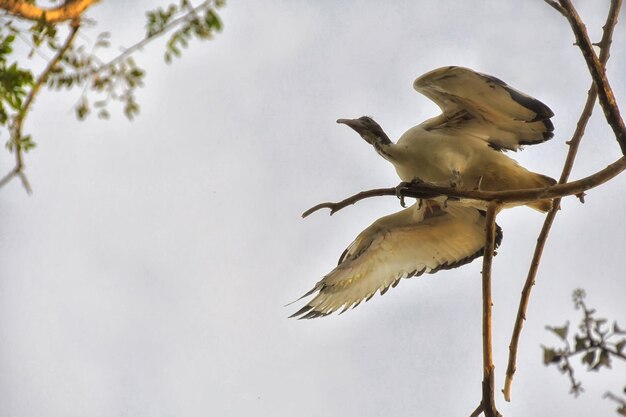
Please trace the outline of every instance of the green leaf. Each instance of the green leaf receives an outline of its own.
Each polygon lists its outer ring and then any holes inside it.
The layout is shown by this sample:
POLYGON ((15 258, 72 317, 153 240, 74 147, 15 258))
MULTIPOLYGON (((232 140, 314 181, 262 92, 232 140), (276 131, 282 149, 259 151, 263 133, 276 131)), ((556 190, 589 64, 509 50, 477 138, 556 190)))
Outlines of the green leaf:
POLYGON ((608 351, 604 349, 601 350, 601 351, 597 362, 592 369, 593 370, 598 370, 603 366, 609 368, 611 368, 611 360, 610 355, 608 351))
POLYGON ((590 350, 582 357, 581 362, 591 367, 592 365, 596 360, 596 351, 594 350, 590 350))
POLYGON ((564 326, 560 327, 556 327, 546 326, 546 329, 552 332, 558 336, 561 340, 566 340, 569 328, 569 322, 567 322, 564 326))
POLYGON ((542 346, 543 350, 543 359, 544 365, 547 365, 560 362, 562 356, 558 352, 551 348, 547 348, 542 346))
POLYGON ((622 334, 626 335, 626 330, 622 329, 618 326, 617 322, 614 322, 613 325, 613 332, 617 334, 622 334))
POLYGON ((589 345, 589 341, 586 337, 577 335, 574 336, 575 342, 575 352, 586 350, 589 345))

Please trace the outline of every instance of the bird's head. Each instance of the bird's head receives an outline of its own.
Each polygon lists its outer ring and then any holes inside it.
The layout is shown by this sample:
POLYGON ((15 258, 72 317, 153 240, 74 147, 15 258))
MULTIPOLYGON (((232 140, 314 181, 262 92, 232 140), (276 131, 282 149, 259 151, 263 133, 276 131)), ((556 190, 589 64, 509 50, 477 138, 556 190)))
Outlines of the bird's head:
POLYGON ((348 126, 358 133, 364 140, 372 145, 377 146, 382 144, 387 145, 392 143, 386 133, 382 130, 381 126, 370 117, 368 116, 363 116, 357 119, 338 119, 336 123, 344 124, 348 126))

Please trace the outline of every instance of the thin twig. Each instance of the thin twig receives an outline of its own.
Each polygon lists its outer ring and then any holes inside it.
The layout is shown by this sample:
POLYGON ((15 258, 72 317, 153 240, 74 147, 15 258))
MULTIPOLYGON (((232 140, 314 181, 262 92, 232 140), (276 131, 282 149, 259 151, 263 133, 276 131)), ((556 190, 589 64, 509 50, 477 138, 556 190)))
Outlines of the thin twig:
POLYGON ((556 2, 557 1, 551 0, 544 0, 545 2, 546 3, 552 7, 564 16, 566 15, 565 9, 556 2))
POLYGON ((495 241, 496 230, 495 219, 500 206, 499 202, 491 201, 487 209, 486 220, 485 247, 484 252, 482 270, 482 286, 483 312, 482 316, 483 364, 482 401, 485 417, 495 417, 500 415, 497 410, 495 405, 494 390, 494 368, 492 348, 492 307, 493 303, 491 289, 491 271, 495 241))
POLYGON ((46 81, 49 75, 67 51, 76 37, 81 23, 77 20, 73 20, 70 31, 64 43, 37 78, 30 90, 19 112, 14 116, 11 126, 11 142, 14 147, 15 157, 15 168, 11 171, 0 180, 0 189, 15 177, 19 177, 26 191, 30 194, 32 190, 27 177, 24 172, 23 149, 20 140, 22 137, 22 128, 24 120, 42 86, 46 81))
POLYGON ((570 0, 559 0, 559 2, 566 12, 566 17, 571 27, 576 39, 578 45, 584 57, 591 75, 598 89, 599 100, 607 121, 614 133, 620 147, 623 155, 626 155, 626 127, 617 106, 615 97, 607 79, 603 66, 594 52, 592 45, 585 27, 570 0))
POLYGON ((214 3, 214 0, 208 0, 203 2, 199 5, 193 8, 183 15, 173 20, 165 25, 158 31, 137 42, 123 51, 118 55, 109 61, 95 68, 83 72, 79 71, 76 73, 85 76, 95 75, 105 70, 112 67, 136 51, 142 49, 145 45, 166 33, 171 29, 178 25, 181 22, 187 20, 191 16, 197 15, 197 12, 204 8, 209 7, 211 3, 214 3))
POLYGON ((605 168, 591 175, 575 181, 542 188, 496 191, 467 190, 456 188, 440 186, 424 182, 402 185, 398 187, 374 189, 360 192, 339 202, 327 202, 318 204, 304 212, 302 216, 305 217, 323 208, 331 209, 331 214, 336 212, 363 199, 380 196, 399 196, 414 198, 431 198, 438 195, 453 198, 463 198, 481 201, 497 201, 501 203, 528 203, 534 201, 574 195, 579 195, 588 190, 596 187, 612 179, 626 169, 626 157, 622 157, 605 168))
MULTIPOLYGON (((560 206, 561 198, 556 198, 553 202, 553 207, 547 215, 538 238, 529 270, 521 295, 518 310, 509 348, 509 355, 503 391, 506 402, 511 400, 511 387, 516 368, 517 355, 520 338, 530 298, 531 290, 535 283, 539 265, 548 235, 560 206)), ((587 124, 592 114, 597 97, 597 88, 593 82, 588 93, 588 97, 571 140, 567 143, 570 145, 559 182, 561 184, 566 183, 572 170, 579 146, 587 124)), ((612 37, 621 6, 622 0, 612 0, 605 25, 603 35, 600 42, 601 50, 599 60, 604 68, 610 55, 610 46, 612 42, 612 37)))

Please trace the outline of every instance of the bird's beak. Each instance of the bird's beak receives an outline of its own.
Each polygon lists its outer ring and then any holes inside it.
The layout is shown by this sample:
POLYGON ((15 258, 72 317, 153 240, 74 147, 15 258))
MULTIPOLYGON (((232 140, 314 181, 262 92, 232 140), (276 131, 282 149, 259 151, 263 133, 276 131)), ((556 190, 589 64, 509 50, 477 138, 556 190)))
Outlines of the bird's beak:
POLYGON ((336 122, 339 124, 344 124, 357 131, 358 133, 358 126, 360 126, 360 120, 358 119, 338 119, 336 122))
POLYGON ((342 119, 337 119, 337 121, 336 122, 340 124, 346 124, 348 125, 355 120, 351 119, 346 119, 340 118, 342 119))

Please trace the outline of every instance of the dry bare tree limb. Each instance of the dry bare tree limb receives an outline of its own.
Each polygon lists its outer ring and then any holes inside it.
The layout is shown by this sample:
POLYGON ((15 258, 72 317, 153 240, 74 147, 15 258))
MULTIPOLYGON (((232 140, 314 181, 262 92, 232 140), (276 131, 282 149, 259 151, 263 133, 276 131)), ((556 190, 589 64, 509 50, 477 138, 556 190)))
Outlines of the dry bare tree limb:
POLYGON ((48 23, 57 23, 65 21, 79 19, 86 9, 100 0, 72 0, 66 1, 60 6, 49 8, 42 8, 31 2, 20 0, 0 0, 0 8, 15 16, 32 21, 44 20, 48 23))
POLYGON ((590 73, 595 83, 598 90, 599 100, 607 121, 611 127, 615 135, 623 155, 626 155, 626 127, 619 111, 615 97, 607 79, 603 66, 593 50, 592 44, 585 27, 570 0, 559 0, 559 2, 566 12, 565 16, 569 22, 588 67, 590 73))
POLYGON ((29 194, 33 191, 24 172, 24 167, 23 154, 24 150, 21 143, 23 122, 30 108, 42 86, 47 80, 50 74, 70 47, 77 35, 80 25, 78 20, 74 20, 71 26, 70 32, 63 44, 41 73, 39 75, 31 88, 19 112, 16 114, 11 123, 11 141, 15 155, 15 165, 13 169, 0 180, 0 189, 16 177, 20 178, 23 186, 29 194))
POLYGON ((482 400, 477 407, 470 415, 470 417, 478 417, 483 411, 484 410, 482 400))
POLYGON ((596 187, 612 179, 626 169, 626 157, 622 157, 605 168, 591 175, 575 181, 542 188, 496 191, 465 190, 456 188, 440 186, 423 182, 418 183, 402 184, 398 187, 374 189, 361 192, 338 202, 326 202, 318 204, 305 211, 301 217, 305 217, 323 208, 329 208, 332 214, 363 199, 380 196, 398 196, 416 198, 431 198, 435 196, 446 196, 452 198, 463 198, 484 201, 497 201, 501 203, 526 203, 537 200, 542 200, 574 195, 579 195, 588 190, 596 187))
POLYGON ((564 16, 565 16, 566 13, 564 9, 554 0, 544 0, 545 2, 546 3, 552 7, 564 16))
POLYGON ((496 232, 495 219, 501 205, 496 200, 489 203, 486 216, 486 223, 485 244, 482 268, 482 293, 483 305, 482 323, 483 357, 482 404, 485 417, 495 417, 500 415, 496 409, 494 391, 494 368, 492 348, 492 306, 493 304, 491 290, 491 270, 495 244, 495 238, 496 232))
MULTIPOLYGON (((503 391, 506 402, 511 400, 511 387, 516 368, 517 355, 520 337, 524 322, 532 288, 535 283, 539 265, 548 235, 560 206, 561 198, 556 198, 553 202, 553 208, 547 215, 538 238, 529 270, 521 295, 518 310, 509 348, 509 355, 503 391)), ((588 93, 588 97, 571 140, 568 141, 569 149, 559 182, 561 184, 566 183, 571 172, 577 152, 587 124, 592 114, 597 97, 597 88, 593 82, 588 93)), ((602 38, 599 44, 601 48, 599 58, 600 62, 604 68, 609 58, 613 32, 617 22, 622 0, 612 0, 605 24, 602 38)))

